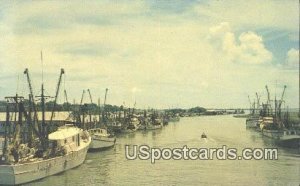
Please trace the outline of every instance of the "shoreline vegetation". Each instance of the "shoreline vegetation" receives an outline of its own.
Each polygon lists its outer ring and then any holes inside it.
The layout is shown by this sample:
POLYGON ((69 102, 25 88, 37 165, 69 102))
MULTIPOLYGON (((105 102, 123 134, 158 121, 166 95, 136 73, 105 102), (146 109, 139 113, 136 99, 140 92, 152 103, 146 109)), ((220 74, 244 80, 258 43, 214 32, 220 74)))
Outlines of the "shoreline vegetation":
MULTIPOLYGON (((151 111, 162 111, 170 113, 177 114, 182 117, 188 116, 207 115, 211 115, 234 114, 241 114, 241 115, 245 114, 245 110, 243 109, 207 109, 203 107, 198 106, 186 109, 182 108, 160 109, 151 108, 145 109, 133 108, 131 109, 135 109, 136 112, 143 112, 144 110, 151 111)), ((93 113, 90 114, 98 114, 99 109, 101 110, 105 110, 105 112, 113 112, 111 113, 123 111, 130 108, 125 107, 122 105, 120 106, 108 104, 105 104, 105 109, 103 104, 99 107, 97 104, 91 103, 86 103, 82 105, 78 104, 73 104, 65 102, 66 103, 59 104, 55 104, 54 112, 70 112, 74 111, 79 110, 80 107, 83 107, 83 110, 88 110, 93 113)), ((53 110, 54 102, 50 101, 45 103, 45 110, 46 112, 50 112, 53 110)), ((2 112, 6 112, 6 101, 0 101, 0 113, 2 112)), ((29 101, 25 98, 23 102, 25 107, 25 108, 29 107, 29 101)), ((41 111, 41 107, 40 103, 36 103, 36 107, 39 112, 41 111)))
MULTIPOLYGON (((99 105, 92 103, 86 103, 81 105, 79 104, 72 104, 67 102, 60 104, 54 104, 55 101, 49 101, 45 103, 45 112, 51 112, 53 111, 57 113, 68 113, 71 115, 75 114, 79 112, 85 113, 89 115, 99 115, 99 110, 102 114, 101 115, 102 118, 104 112, 106 113, 115 114, 126 111, 131 110, 138 114, 142 114, 145 111, 150 113, 153 112, 163 113, 167 114, 176 115, 180 117, 210 116, 224 115, 228 115, 230 114, 237 118, 245 118, 249 117, 251 110, 243 108, 239 108, 235 109, 234 108, 224 109, 220 108, 210 109, 198 106, 186 109, 182 108, 160 109, 150 108, 146 109, 132 108, 125 107, 122 105, 120 106, 108 104, 103 105, 99 105), (54 105, 56 106, 53 110, 54 105)), ((289 123, 290 123, 300 129, 300 114, 298 108, 292 108, 288 109, 283 109, 283 113, 285 112, 289 112, 289 123)), ((3 115, 6 111, 6 107, 7 101, 0 101, 0 114, 3 115)), ((28 99, 24 99, 23 101, 25 108, 29 108, 29 103, 28 99)), ((37 112, 42 112, 40 103, 39 101, 36 105, 37 112)), ((10 108, 10 112, 14 112, 14 108, 10 108)), ((2 119, 4 121, 4 119, 0 116, 0 123, 2 119)), ((63 117, 57 120, 60 121, 63 117)))

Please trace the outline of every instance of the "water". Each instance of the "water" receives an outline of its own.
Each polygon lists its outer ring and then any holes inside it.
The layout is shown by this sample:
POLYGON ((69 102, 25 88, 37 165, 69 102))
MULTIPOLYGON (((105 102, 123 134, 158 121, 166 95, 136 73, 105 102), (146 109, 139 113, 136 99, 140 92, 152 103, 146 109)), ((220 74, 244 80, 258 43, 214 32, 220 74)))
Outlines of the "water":
POLYGON ((224 145, 240 150, 247 147, 256 148, 269 148, 276 147, 270 140, 263 138, 258 132, 246 130, 244 118, 235 118, 231 116, 202 116, 204 117, 182 118, 180 122, 172 123, 160 130, 147 132, 139 131, 135 133, 118 136, 117 143, 115 148, 100 152, 89 153, 84 164, 79 167, 54 176, 49 177, 29 184, 28 185, 90 185, 294 185, 299 186, 300 182, 300 152, 297 150, 279 148, 278 155, 278 160, 175 160, 158 160, 155 164, 151 164, 150 160, 127 160, 125 157, 125 145, 139 145, 146 144, 152 147, 165 147, 170 148, 187 146, 200 148, 203 147, 221 147, 224 145), (208 137, 207 141, 201 138, 202 131, 206 133, 208 137))

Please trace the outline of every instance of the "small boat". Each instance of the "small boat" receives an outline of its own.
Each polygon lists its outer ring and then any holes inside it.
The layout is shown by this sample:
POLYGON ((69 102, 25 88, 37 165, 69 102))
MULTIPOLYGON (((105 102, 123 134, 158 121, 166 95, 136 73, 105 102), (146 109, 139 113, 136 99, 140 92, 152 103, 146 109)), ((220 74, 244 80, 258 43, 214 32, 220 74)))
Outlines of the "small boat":
POLYGON ((201 136, 201 138, 207 138, 206 134, 203 132, 201 136))
POLYGON ((89 132, 92 137, 92 141, 90 147, 89 146, 89 151, 103 150, 109 148, 113 147, 115 145, 116 141, 116 137, 108 132, 107 129, 103 128, 93 128, 95 129, 90 129, 89 132))

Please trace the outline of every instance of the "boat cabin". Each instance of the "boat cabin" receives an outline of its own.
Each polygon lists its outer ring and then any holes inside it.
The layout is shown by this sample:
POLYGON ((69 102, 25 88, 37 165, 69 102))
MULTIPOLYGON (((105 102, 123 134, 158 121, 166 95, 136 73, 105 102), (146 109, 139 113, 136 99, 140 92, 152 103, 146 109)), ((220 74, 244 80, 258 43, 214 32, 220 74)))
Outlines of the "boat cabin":
POLYGON ((54 132, 49 134, 49 143, 51 146, 58 147, 62 147, 66 148, 68 152, 71 151, 76 150, 80 145, 81 136, 80 135, 81 130, 79 128, 73 127, 66 126, 58 128, 58 130, 54 132))

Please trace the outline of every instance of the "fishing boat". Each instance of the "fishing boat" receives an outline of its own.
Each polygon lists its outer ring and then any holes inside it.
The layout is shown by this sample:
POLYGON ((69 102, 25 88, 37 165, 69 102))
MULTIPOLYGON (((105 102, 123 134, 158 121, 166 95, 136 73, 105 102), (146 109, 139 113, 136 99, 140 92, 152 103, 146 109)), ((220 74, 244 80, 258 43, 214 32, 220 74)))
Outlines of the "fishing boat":
POLYGON ((292 148, 300 148, 300 135, 298 134, 297 134, 296 130, 290 129, 288 129, 284 127, 280 127, 274 118, 270 117, 263 118, 263 122, 262 120, 260 127, 261 126, 262 135, 270 138, 274 140, 275 143, 281 146, 292 148))
POLYGON ((133 115, 132 115, 128 118, 126 119, 128 119, 127 124, 123 131, 122 132, 126 133, 130 133, 134 132, 140 128, 141 124, 137 116, 133 115))
MULTIPOLYGON (((257 101, 251 102, 249 95, 248 97, 250 105, 250 114, 246 115, 247 116, 248 116, 246 120, 246 128, 249 129, 259 129, 260 122, 261 116, 260 109, 260 98, 258 94, 259 93, 256 93, 257 101)), ((267 109, 266 107, 263 108, 267 109)), ((267 106, 266 103, 265 106, 267 106)), ((263 104, 262 105, 263 107, 263 104)))
POLYGON ((89 151, 103 150, 109 148, 113 147, 115 145, 116 141, 116 137, 112 134, 107 131, 107 129, 103 128, 93 128, 95 129, 90 129, 89 132, 92 137, 92 141, 90 147, 89 146, 89 151))
MULTIPOLYGON (((300 135, 288 124, 289 120, 288 121, 289 114, 290 113, 286 112, 283 117, 282 116, 281 109, 281 105, 283 101, 284 91, 285 93, 286 86, 284 86, 283 92, 280 100, 276 100, 276 97, 275 100, 275 111, 272 115, 267 117, 263 117, 260 124, 260 128, 263 136, 269 137, 269 138, 273 139, 275 143, 281 146, 293 148, 300 148, 300 135)), ((268 93, 268 103, 269 101, 269 91, 268 93)), ((268 92, 267 85, 266 87, 266 88, 268 92)))
POLYGON ((157 118, 152 121, 148 118, 147 117, 147 121, 142 125, 141 125, 140 129, 143 130, 153 130, 162 129, 163 125, 160 119, 157 118))
POLYGON ((41 96, 37 96, 41 99, 42 121, 38 123, 37 110, 32 91, 32 87, 29 75, 28 69, 25 69, 24 74, 26 74, 30 91, 27 110, 24 105, 24 97, 18 96, 6 97, 7 102, 6 111, 6 120, 4 128, 4 141, 0 156, 0 185, 13 185, 27 183, 59 173, 81 165, 85 160, 88 148, 91 142, 91 138, 87 132, 70 124, 53 129, 52 121, 54 114, 54 110, 58 94, 62 76, 65 70, 61 69, 60 75, 49 124, 45 122, 45 99, 50 96, 44 96, 44 89, 42 83, 41 96), (10 115, 14 114, 16 120, 12 121, 10 115), (12 126, 15 130, 11 131, 12 126))
POLYGON ((110 122, 108 126, 109 129, 115 133, 121 133, 124 128, 124 127, 120 121, 112 121, 114 122, 110 122))
MULTIPOLYGON (((60 128, 56 131, 49 134, 49 148, 45 151, 46 157, 37 158, 34 153, 37 153, 34 148, 30 148, 25 144, 20 144, 20 148, 17 154, 13 153, 9 153, 1 156, 0 171, 0 184, 5 185, 11 185, 22 184, 30 182, 50 176, 73 168, 78 166, 82 164, 85 160, 88 148, 91 142, 91 138, 88 133, 72 125, 67 125, 60 128)), ((14 152, 14 147, 9 147, 9 152, 14 152)))
POLYGON ((141 124, 139 130, 154 130, 161 129, 163 126, 161 119, 159 119, 157 115, 153 114, 147 115, 146 111, 144 111, 144 116, 142 117, 140 117, 141 124))
POLYGON ((258 116, 251 116, 247 118, 246 121, 246 128, 251 129, 255 129, 259 127, 259 121, 260 117, 258 116))

